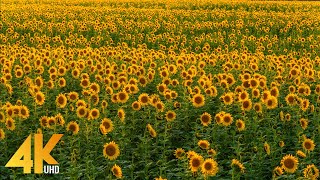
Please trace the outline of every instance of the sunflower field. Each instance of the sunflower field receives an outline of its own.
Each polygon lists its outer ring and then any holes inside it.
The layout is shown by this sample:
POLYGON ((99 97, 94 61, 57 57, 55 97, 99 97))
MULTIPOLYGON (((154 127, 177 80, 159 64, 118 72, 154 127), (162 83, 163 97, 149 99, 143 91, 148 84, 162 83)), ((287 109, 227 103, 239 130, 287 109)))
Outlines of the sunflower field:
MULTIPOLYGON (((0 179, 138 179, 161 180, 242 179, 318 179, 320 164, 320 2, 245 1, 141 0, 2 0, 0 6, 0 179), (36 169, 31 165, 31 173, 25 173, 22 167, 6 167, 7 163, 30 134, 32 138, 42 133, 44 146, 54 134, 64 134, 49 154, 59 163, 59 174, 34 173, 36 169)), ((22 162, 35 156, 33 142, 29 157, 25 156, 22 162)))

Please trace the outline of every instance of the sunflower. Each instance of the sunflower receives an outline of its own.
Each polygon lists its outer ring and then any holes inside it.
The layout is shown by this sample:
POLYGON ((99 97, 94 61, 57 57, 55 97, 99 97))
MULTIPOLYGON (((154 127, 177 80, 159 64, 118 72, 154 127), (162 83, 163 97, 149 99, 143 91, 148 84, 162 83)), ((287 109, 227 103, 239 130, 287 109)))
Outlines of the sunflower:
POLYGON ((241 86, 237 86, 234 91, 238 96, 241 92, 245 91, 243 87, 241 86))
POLYGON ((250 111, 252 107, 252 101, 249 99, 247 99, 243 101, 242 102, 241 110, 244 111, 250 111))
POLYGON ((285 113, 285 119, 286 121, 290 121, 291 119, 291 114, 287 113, 286 115, 285 113))
POLYGON ((40 125, 43 127, 48 127, 48 117, 46 116, 42 116, 39 121, 40 121, 40 125))
POLYGON ((213 157, 217 155, 217 152, 213 149, 212 148, 207 151, 208 155, 211 155, 209 156, 213 157))
POLYGON ((48 126, 49 128, 53 128, 56 124, 56 120, 55 117, 48 117, 48 126))
POLYGON ((113 174, 116 178, 122 178, 123 177, 122 172, 122 171, 121 167, 115 164, 111 169, 111 170, 113 174))
POLYGON ((256 88, 257 89, 253 89, 252 92, 252 97, 255 98, 259 98, 260 96, 260 90, 256 88))
POLYGON ((156 102, 155 106, 157 110, 157 112, 163 112, 165 108, 165 106, 163 102, 159 101, 157 102, 156 102))
POLYGON ((21 78, 24 74, 23 70, 21 69, 17 69, 15 72, 15 77, 17 78, 21 78))
POLYGON ((146 77, 144 76, 139 76, 139 79, 138 80, 141 86, 144 87, 146 86, 148 82, 146 77))
POLYGON ((284 141, 279 141, 279 147, 281 147, 281 148, 285 146, 285 145, 284 141))
POLYGON ((13 117, 14 115, 14 107, 12 106, 8 107, 6 109, 6 115, 9 117, 13 117))
POLYGON ((79 130, 79 126, 77 122, 73 121, 72 121, 68 123, 66 129, 67 131, 71 131, 73 135, 74 135, 78 134, 79 130))
POLYGON ((131 105, 132 109, 136 111, 139 111, 141 109, 141 105, 139 101, 134 101, 131 105))
POLYGON ((177 101, 175 101, 174 104, 173 104, 175 109, 179 109, 181 107, 181 103, 180 103, 177 101))
POLYGON ((38 91, 39 92, 36 92, 34 97, 35 99, 36 104, 39 105, 43 105, 45 100, 45 96, 42 92, 38 91))
POLYGON ((190 158, 189 163, 189 165, 192 172, 197 172, 198 170, 201 166, 203 162, 203 157, 199 155, 194 155, 190 158))
POLYGON ((104 118, 101 123, 100 126, 100 130, 104 135, 113 131, 113 122, 108 118, 104 118))
POLYGON ((292 94, 296 92, 296 87, 292 85, 290 85, 288 89, 291 94, 292 92, 292 94))
POLYGON ((211 122, 211 115, 209 113, 205 112, 206 113, 203 113, 200 117, 201 124, 204 126, 208 126, 211 122))
POLYGON ((277 87, 272 87, 270 91, 271 96, 278 97, 279 95, 279 91, 277 87))
POLYGON ((306 154, 300 150, 296 151, 297 156, 299 156, 301 158, 306 158, 306 154))
POLYGON ((204 106, 205 102, 205 99, 203 95, 201 94, 197 94, 193 96, 192 101, 193 106, 197 108, 200 107, 204 106))
POLYGON ((100 91, 100 85, 96 83, 91 83, 89 87, 90 91, 91 90, 96 94, 98 94, 100 91))
POLYGON ((300 102, 300 106, 301 110, 306 111, 308 109, 309 105, 310 104, 309 99, 302 99, 300 102))
POLYGON ((155 136, 156 138, 157 134, 156 132, 150 124, 147 124, 147 129, 149 132, 150 136, 154 138, 155 136))
POLYGON ((308 120, 304 118, 301 118, 299 121, 302 128, 304 131, 308 126, 308 120))
POLYGON ((232 159, 231 164, 231 166, 236 166, 237 169, 241 171, 240 172, 244 173, 245 169, 244 165, 239 161, 236 159, 232 159))
POLYGON ((225 112, 222 111, 222 112, 217 113, 215 116, 215 120, 217 124, 222 124, 223 117, 225 113, 225 112))
POLYGON ((240 92, 238 95, 238 100, 241 102, 249 98, 249 96, 248 92, 244 90, 245 91, 240 92))
POLYGON ((78 101, 79 97, 79 94, 76 92, 71 92, 69 93, 68 94, 68 99, 69 101, 74 102, 78 101))
POLYGON ((225 95, 221 96, 221 98, 223 101, 225 105, 231 105, 233 102, 233 93, 226 93, 225 95))
MULTIPOLYGON (((20 105, 19 112, 19 116, 24 119, 25 119, 29 118, 30 114, 30 112, 27 106, 22 105, 21 107, 20 105)), ((0 118, 0 123, 1 121, 1 116, 0 118)))
POLYGON ((59 78, 58 83, 59 87, 61 87, 61 88, 66 86, 66 80, 62 77, 63 78, 59 78))
POLYGON ((66 69, 64 66, 61 66, 59 67, 57 72, 58 76, 65 76, 67 70, 66 69))
POLYGON ((202 149, 209 149, 210 145, 210 143, 206 140, 199 140, 198 142, 198 146, 202 149))
POLYGON ((238 131, 242 131, 245 130, 245 122, 243 120, 239 119, 236 121, 236 126, 238 131))
POLYGON ((273 171, 275 175, 280 176, 283 174, 283 171, 281 167, 277 166, 273 171))
POLYGON ((5 134, 4 130, 0 128, 0 140, 3 140, 5 138, 5 134))
POLYGON ((270 146, 266 141, 264 144, 264 149, 268 156, 269 154, 270 156, 270 146))
POLYGON ((59 113, 54 117, 56 122, 61 126, 63 126, 65 123, 64 117, 60 114, 62 113, 59 113))
POLYGON ((185 150, 181 148, 177 148, 174 152, 175 157, 178 159, 183 159, 185 155, 185 150))
POLYGON ((302 144, 303 149, 304 149, 308 151, 313 151, 315 147, 314 141, 308 138, 304 139, 304 140, 302 144))
POLYGON ((315 94, 320 95, 320 84, 319 84, 317 85, 316 86, 314 92, 315 90, 315 94))
POLYGON ((88 112, 88 109, 84 106, 80 106, 76 108, 78 109, 76 111, 77 115, 78 118, 83 118, 87 116, 88 112))
POLYGON ((67 97, 63 94, 59 94, 56 98, 56 104, 58 108, 62 108, 63 109, 67 104, 67 97))
POLYGON ((53 89, 55 86, 55 84, 53 80, 49 80, 47 83, 47 87, 50 89, 53 89))
POLYGON ((80 83, 80 86, 84 89, 89 87, 90 86, 90 82, 89 79, 82 79, 80 83))
POLYGON ((126 103, 128 101, 129 97, 129 96, 125 91, 122 91, 117 93, 118 95, 117 96, 118 102, 122 103, 126 103))
POLYGON ((224 114, 222 119, 222 123, 224 126, 228 126, 232 124, 233 120, 233 119, 230 113, 225 113, 227 114, 224 114))
POLYGON ((117 113, 118 116, 121 122, 124 122, 125 118, 125 113, 124 109, 120 108, 117 113))
POLYGON ((15 121, 11 118, 7 118, 5 123, 7 128, 7 129, 12 131, 15 130, 16 125, 15 127, 15 121))
POLYGON ((285 170, 285 171, 289 173, 293 173, 297 170, 298 166, 298 159, 290 154, 285 156, 284 156, 281 161, 281 168, 285 170))
POLYGON ((120 151, 118 146, 113 140, 112 142, 108 143, 105 144, 103 149, 103 153, 104 157, 109 159, 110 160, 114 160, 120 155, 120 151))
POLYGON ((113 95, 113 91, 112 87, 108 86, 105 88, 106 93, 110 95, 113 95))
POLYGON ((204 175, 205 176, 215 176, 219 170, 218 165, 218 163, 214 160, 212 158, 208 158, 210 159, 207 159, 203 162, 201 167, 201 171, 204 175))
POLYGON ((106 100, 102 100, 104 101, 101 101, 101 106, 104 110, 105 109, 108 107, 108 102, 106 100))
POLYGON ((176 113, 173 111, 168 111, 166 114, 166 120, 169 122, 171 122, 176 119, 176 113))
POLYGON ((100 113, 98 109, 95 108, 89 111, 89 120, 94 120, 99 118, 100 117, 100 113))
POLYGON ((190 159, 195 156, 199 156, 198 155, 195 151, 191 151, 191 150, 187 152, 187 158, 190 159))
POLYGON ((267 109, 273 109, 277 107, 278 103, 278 101, 276 97, 272 96, 271 96, 266 100, 265 104, 266 102, 267 109))
POLYGON ((314 180, 318 179, 319 175, 319 169, 313 164, 309 165, 303 170, 304 177, 309 179, 314 180))
POLYGON ((290 93, 285 97, 286 104, 287 102, 287 105, 292 106, 296 104, 297 103, 296 100, 296 94, 290 93))
POLYGON ((254 78, 251 78, 249 81, 250 87, 253 89, 257 88, 259 85, 258 80, 254 78))
POLYGON ((229 84, 228 84, 227 80, 221 80, 220 82, 220 86, 226 89, 228 89, 229 88, 229 84))
POLYGON ((242 86, 245 90, 246 89, 250 88, 250 81, 249 80, 245 80, 242 82, 242 86))
POLYGON ((262 97, 261 98, 262 102, 266 103, 266 102, 269 98, 271 96, 270 91, 266 90, 264 92, 263 90, 262 97))
POLYGON ((111 84, 113 89, 116 90, 120 89, 121 85, 121 83, 120 82, 115 80, 115 81, 111 83, 113 84, 111 84))
POLYGON ((144 106, 148 105, 149 99, 149 95, 147 93, 143 93, 139 95, 138 100, 142 106, 144 106))
POLYGON ((44 81, 43 83, 43 78, 41 77, 37 77, 35 80, 35 85, 39 87, 41 89, 43 87, 44 81))

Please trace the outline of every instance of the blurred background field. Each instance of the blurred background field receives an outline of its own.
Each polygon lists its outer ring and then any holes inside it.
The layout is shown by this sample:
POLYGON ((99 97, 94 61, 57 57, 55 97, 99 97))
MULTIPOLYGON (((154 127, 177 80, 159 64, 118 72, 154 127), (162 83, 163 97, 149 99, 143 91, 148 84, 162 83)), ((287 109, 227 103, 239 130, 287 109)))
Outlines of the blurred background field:
POLYGON ((175 1, 84 0, 76 1, 67 0, 53 1, 7 0, 1 2, 0 29, 0 179, 181 179, 317 179, 319 175, 320 109, 320 49, 319 2, 281 1, 175 1), (42 132, 46 143, 52 134, 65 134, 50 154, 59 162, 60 173, 56 175, 23 174, 23 168, 8 168, 4 166, 28 135, 42 132))

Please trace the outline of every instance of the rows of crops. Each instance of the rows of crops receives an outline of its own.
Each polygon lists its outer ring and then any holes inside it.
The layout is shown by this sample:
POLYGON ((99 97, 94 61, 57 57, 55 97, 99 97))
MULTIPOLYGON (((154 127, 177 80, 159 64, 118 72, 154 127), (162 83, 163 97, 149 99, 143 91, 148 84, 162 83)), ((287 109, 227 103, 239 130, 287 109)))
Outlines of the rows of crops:
POLYGON ((320 66, 320 2, 296 2, 198 1, 174 1, 82 0, 78 1, 64 0, 21 1, 7 0, 0 2, 0 155, 0 179, 113 179, 117 178, 130 179, 277 179, 318 178, 320 163, 320 66), (59 163, 60 173, 55 175, 37 174, 23 174, 23 167, 8 168, 4 166, 29 135, 42 133, 46 142, 53 134, 65 134, 50 153, 59 163))

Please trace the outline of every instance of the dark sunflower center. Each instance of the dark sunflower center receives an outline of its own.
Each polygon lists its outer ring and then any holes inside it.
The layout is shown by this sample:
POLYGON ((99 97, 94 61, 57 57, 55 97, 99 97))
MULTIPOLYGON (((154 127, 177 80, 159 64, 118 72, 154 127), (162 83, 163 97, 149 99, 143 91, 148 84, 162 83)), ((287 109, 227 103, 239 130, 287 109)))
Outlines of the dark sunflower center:
POLYGON ((38 101, 42 101, 42 97, 39 95, 37 95, 36 98, 38 101))
POLYGON ((61 103, 61 105, 64 104, 64 98, 63 97, 59 97, 58 101, 60 105, 61 103))
POLYGON ((202 117, 202 122, 208 122, 209 121, 209 117, 205 115, 205 116, 202 117))
POLYGON ((109 156, 113 156, 116 152, 116 150, 114 146, 110 145, 109 144, 106 148, 106 154, 109 156))
POLYGON ((227 124, 228 123, 232 120, 228 117, 225 117, 224 120, 227 124))
POLYGON ((231 98, 229 96, 225 96, 225 102, 230 102, 231 98))
POLYGON ((204 168, 209 171, 213 168, 212 164, 210 163, 205 163, 204 168))
POLYGON ((287 169, 292 169, 294 166, 294 161, 291 159, 286 159, 284 162, 285 167, 289 168, 287 169))
POLYGON ((145 96, 141 98, 141 102, 143 103, 147 103, 148 101, 148 97, 145 96))
POLYGON ((304 146, 306 149, 311 149, 311 145, 312 146, 310 142, 306 142, 305 141, 304 146))
POLYGON ((72 123, 69 127, 69 131, 70 130, 74 132, 76 129, 75 125, 73 124, 72 123))
POLYGON ((84 115, 85 114, 85 110, 84 109, 80 109, 79 112, 80 115, 84 115))
POLYGON ((202 102, 202 98, 200 97, 196 97, 195 100, 196 105, 197 104, 201 104, 202 102))
POLYGON ((244 109, 245 108, 248 108, 249 106, 249 102, 247 101, 246 100, 243 104, 244 109))
POLYGON ((195 167, 199 167, 200 165, 200 160, 198 159, 193 159, 192 162, 192 166, 195 167))
MULTIPOLYGON (((21 113, 22 115, 26 115, 26 110, 25 109, 21 109, 21 113)), ((1 118, 0 117, 0 119, 1 119, 1 118)))
POLYGON ((110 126, 109 122, 104 122, 103 125, 107 130, 110 126))
POLYGON ((200 146, 201 148, 206 149, 207 148, 207 144, 205 143, 201 143, 200 146))
POLYGON ((291 104, 294 100, 294 97, 290 96, 289 95, 288 100, 291 104))

